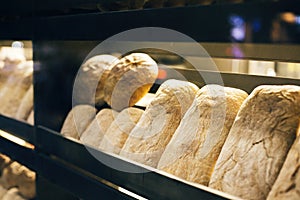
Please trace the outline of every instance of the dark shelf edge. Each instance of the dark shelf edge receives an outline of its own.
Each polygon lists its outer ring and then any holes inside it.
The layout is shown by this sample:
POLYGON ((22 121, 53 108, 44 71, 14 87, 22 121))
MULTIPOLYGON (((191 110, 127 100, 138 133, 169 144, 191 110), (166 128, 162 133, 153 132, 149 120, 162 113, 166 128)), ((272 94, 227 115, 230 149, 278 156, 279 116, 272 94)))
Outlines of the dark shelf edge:
POLYGON ((177 179, 160 174, 157 170, 152 171, 146 167, 141 166, 117 157, 109 155, 63 137, 58 133, 47 128, 39 126, 37 130, 38 151, 53 155, 77 167, 94 175, 95 176, 113 183, 128 190, 146 198, 159 199, 169 198, 172 199, 181 199, 186 197, 186 194, 189 194, 189 199, 199 199, 200 197, 204 199, 230 199, 227 194, 222 193, 218 194, 213 192, 209 188, 205 187, 201 188, 195 187, 177 179), (143 173, 132 173, 118 170, 104 164, 98 160, 99 158, 119 166, 123 169, 127 169, 143 173), (93 155, 90 154, 92 151, 93 155))
POLYGON ((34 137, 35 139, 34 132, 34 126, 31 125, 25 122, 24 122, 11 118, 1 115, 0 116, 0 130, 2 130, 22 139, 32 144, 34 144, 34 137))
POLYGON ((95 200, 100 198, 113 200, 117 199, 121 200, 126 199, 124 200, 129 200, 134 199, 127 195, 96 180, 76 170, 69 166, 62 163, 57 160, 54 160, 46 155, 40 153, 38 156, 38 168, 37 173, 41 176, 45 177, 46 179, 54 184, 66 189, 68 191, 72 193, 76 196, 81 198, 95 200))
POLYGON ((8 156, 13 160, 18 162, 24 165, 34 171, 36 171, 36 154, 33 149, 30 149, 19 145, 2 137, 0 137, 0 152, 8 156))

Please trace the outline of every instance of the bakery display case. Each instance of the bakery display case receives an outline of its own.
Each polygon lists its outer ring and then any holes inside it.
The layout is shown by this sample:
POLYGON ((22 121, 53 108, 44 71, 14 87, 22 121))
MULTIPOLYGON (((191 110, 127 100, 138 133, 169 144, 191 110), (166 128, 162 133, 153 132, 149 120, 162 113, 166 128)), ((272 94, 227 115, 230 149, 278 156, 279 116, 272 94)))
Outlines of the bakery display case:
MULTIPOLYGON (((146 53, 158 63, 158 77, 149 92, 150 96, 156 93, 162 83, 170 79, 186 80, 200 87, 209 84, 215 84, 242 89, 250 94, 258 85, 300 85, 300 53, 300 8, 295 1, 265 1, 229 3, 224 1, 214 1, 211 5, 191 4, 169 6, 171 1, 161 6, 131 7, 113 3, 118 1, 76 1, 65 5, 50 3, 43 5, 36 3, 35 16, 26 17, 19 29, 23 29, 19 34, 12 22, 3 22, 6 28, 13 31, 3 34, 1 38, 31 39, 32 43, 34 66, 34 125, 14 119, 10 116, 0 115, 1 129, 32 144, 30 148, 24 147, 1 137, 1 152, 6 153, 37 172, 37 199, 53 199, 56 193, 62 199, 96 199, 100 196, 107 199, 182 199, 187 197, 191 199, 233 199, 238 198, 202 185, 184 180, 152 167, 135 162, 118 155, 103 152, 96 148, 69 137, 65 137, 60 133, 69 111, 77 104, 73 97, 75 79, 80 68, 85 61, 98 54, 110 54, 120 58, 133 53, 146 53), (51 188, 47 192, 44 187, 51 188), (115 5, 120 6, 117 11, 115 5), (112 166, 118 166, 121 170, 112 166)), ((144 110, 149 103, 138 103, 135 107, 144 110)), ((111 107, 107 104, 95 106, 98 111, 111 107)))

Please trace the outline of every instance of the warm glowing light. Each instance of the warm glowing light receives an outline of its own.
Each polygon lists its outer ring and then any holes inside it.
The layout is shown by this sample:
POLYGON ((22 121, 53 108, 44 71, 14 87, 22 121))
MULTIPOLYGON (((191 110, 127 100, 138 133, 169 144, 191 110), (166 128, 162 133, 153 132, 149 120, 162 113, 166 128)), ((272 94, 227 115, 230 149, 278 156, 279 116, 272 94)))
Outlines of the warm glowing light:
POLYGON ((142 107, 147 107, 154 98, 155 96, 155 94, 149 93, 148 93, 134 105, 142 107))
POLYGON ((33 145, 29 143, 24 140, 10 134, 1 130, 0 131, 0 136, 17 144, 31 149, 34 149, 34 145, 33 145))
POLYGON ((127 190, 123 188, 119 187, 118 189, 119 191, 128 195, 139 200, 147 200, 147 199, 138 195, 127 190))
POLYGON ((156 78, 160 79, 164 79, 167 78, 167 72, 165 70, 161 69, 159 69, 158 77, 156 78))
POLYGON ((294 13, 288 12, 283 13, 281 15, 281 19, 286 22, 289 23, 295 23, 296 21, 296 17, 294 13))

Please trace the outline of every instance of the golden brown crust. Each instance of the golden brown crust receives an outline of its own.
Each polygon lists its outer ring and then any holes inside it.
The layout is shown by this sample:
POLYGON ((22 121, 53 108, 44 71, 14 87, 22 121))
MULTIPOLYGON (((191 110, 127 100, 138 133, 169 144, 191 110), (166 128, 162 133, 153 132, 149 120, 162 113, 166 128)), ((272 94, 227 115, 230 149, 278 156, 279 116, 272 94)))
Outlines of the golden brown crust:
POLYGON ((18 119, 23 120, 27 120, 33 108, 33 85, 31 85, 22 99, 22 100, 19 107, 18 108, 15 118, 18 119))
POLYGON ((96 105, 101 106, 104 102, 104 93, 103 88, 107 77, 112 67, 113 67, 113 63, 119 61, 116 57, 109 55, 98 55, 90 58, 82 65, 76 78, 74 86, 73 95, 73 99, 75 104, 85 104, 96 105))
POLYGON ((79 139, 82 134, 93 120, 95 117, 96 113, 96 109, 93 107, 89 105, 80 105, 73 107, 66 117, 61 130, 61 134, 66 137, 70 137, 75 139, 79 139))
POLYGON ((113 121, 115 120, 119 113, 111 109, 107 109, 105 108, 98 112, 98 113, 95 118, 80 137, 80 141, 85 144, 87 144, 93 147, 98 148, 105 134, 113 121))
POLYGON ((224 87, 216 85, 207 85, 200 89, 192 105, 185 115, 163 154, 157 168, 189 181, 205 185, 207 186, 216 161, 238 111, 242 103, 247 96, 247 93, 239 89, 224 87))
POLYGON ((199 88, 195 85, 186 81, 168 80, 162 84, 156 93, 155 97, 148 106, 135 128, 131 132, 120 154, 120 155, 141 163, 154 167, 157 165, 161 155, 176 129, 185 113, 193 101, 196 94, 199 88))
POLYGON ((134 53, 129 55, 122 58, 119 62, 114 65, 107 78, 104 87, 104 100, 115 110, 120 111, 125 108, 132 106, 146 94, 149 90, 156 79, 158 74, 158 68, 156 63, 151 57, 146 54, 140 53, 134 53))
POLYGON ((10 199, 17 200, 25 200, 25 198, 24 198, 19 194, 19 190, 16 188, 10 188, 3 197, 2 200, 12 200, 10 199))
POLYGON ((0 93, 0 102, 1 100, 0 109, 0 113, 11 117, 15 117, 19 106, 20 106, 22 100, 28 90, 32 84, 33 73, 33 62, 31 61, 30 61, 22 63, 23 64, 19 66, 20 68, 12 73, 10 77, 7 80, 0 93))
POLYGON ((299 194, 300 188, 300 174, 299 170, 300 166, 300 137, 298 136, 290 150, 285 161, 276 181, 273 186, 271 191, 268 196, 267 200, 299 200, 300 198, 300 192, 299 194))
POLYGON ((108 129, 102 140, 100 146, 99 144, 99 149, 100 149, 106 152, 118 154, 121 150, 131 131, 136 125, 143 113, 143 110, 136 108, 131 107, 125 109, 121 112, 119 114, 116 119, 116 120, 113 121, 111 125, 108 129))
POLYGON ((300 87, 296 86, 259 86, 254 90, 244 102, 237 116, 223 147, 213 173, 209 186, 211 187, 242 198, 249 199, 265 199, 274 183, 289 150, 295 138, 299 120, 300 112, 300 87))

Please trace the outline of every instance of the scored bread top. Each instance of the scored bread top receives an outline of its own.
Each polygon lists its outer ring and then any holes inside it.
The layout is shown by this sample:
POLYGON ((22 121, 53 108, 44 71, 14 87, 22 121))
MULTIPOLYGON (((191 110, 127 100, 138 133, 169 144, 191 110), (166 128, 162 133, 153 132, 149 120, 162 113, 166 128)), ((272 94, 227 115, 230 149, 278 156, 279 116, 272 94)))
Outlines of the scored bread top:
POLYGON ((186 180, 205 185, 208 185, 209 180, 215 163, 217 159, 237 113, 242 103, 247 96, 247 93, 239 89, 220 86, 218 85, 206 85, 199 90, 193 103, 186 113, 163 154, 157 168, 182 178, 186 180))
POLYGON ((293 200, 299 200, 300 198, 300 184, 299 186, 300 180, 300 170, 299 172, 300 164, 300 139, 299 134, 289 152, 281 170, 276 181, 273 186, 272 189, 269 194, 267 200, 280 200, 284 199, 293 200))
POLYGON ((161 155, 176 129, 185 113, 192 103, 199 88, 195 85, 187 81, 169 80, 163 83, 155 94, 155 97, 147 107, 141 118, 130 134, 120 153, 120 155, 141 163, 154 167, 156 167, 161 155))
POLYGON ((107 77, 104 87, 104 100, 115 110, 120 111, 125 108, 132 106, 142 98, 148 92, 155 81, 157 77, 158 73, 158 68, 156 63, 151 57, 146 54, 142 53, 134 53, 124 57, 114 64, 114 65, 107 77))
POLYGON ((77 75, 74 83, 73 94, 73 104, 85 104, 96 105, 101 106, 104 102, 104 92, 103 88, 108 75, 113 66, 113 63, 118 61, 118 58, 110 55, 102 54, 104 55, 97 55, 90 58, 81 66, 77 75))
POLYGON ((283 86, 265 85, 255 88, 242 105, 222 149, 210 181, 209 186, 211 187, 245 199, 266 199, 269 192, 280 170, 288 152, 296 136, 300 113, 300 87, 287 85, 283 86))

